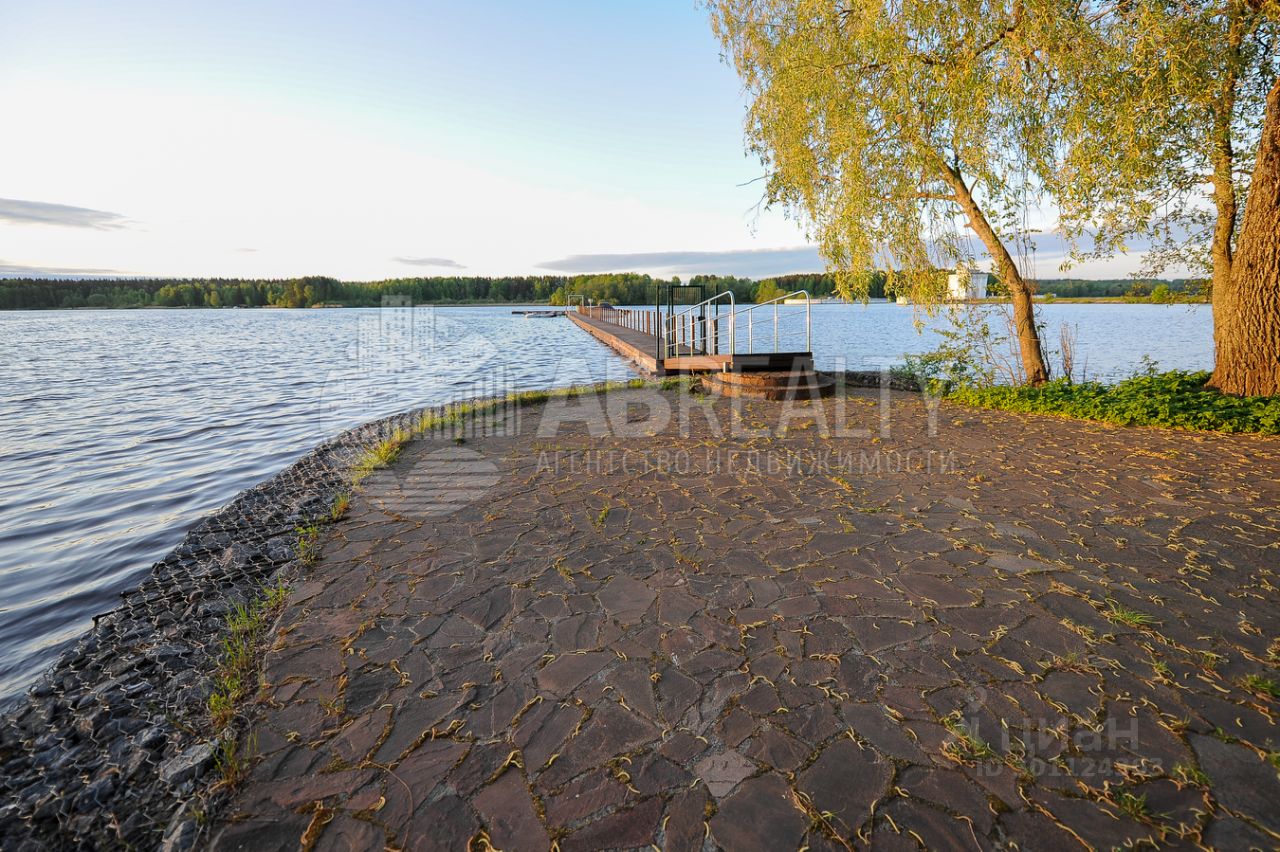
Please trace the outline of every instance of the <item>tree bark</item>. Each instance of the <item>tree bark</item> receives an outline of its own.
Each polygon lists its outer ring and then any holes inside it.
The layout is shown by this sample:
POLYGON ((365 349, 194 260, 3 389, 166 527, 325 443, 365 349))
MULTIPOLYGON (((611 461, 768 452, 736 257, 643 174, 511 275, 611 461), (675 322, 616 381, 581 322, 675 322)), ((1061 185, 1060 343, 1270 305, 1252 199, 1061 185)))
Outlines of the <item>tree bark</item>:
POLYGON ((1048 380, 1049 374, 1034 317, 1033 290, 1022 276, 1003 242, 988 221, 960 172, 949 165, 944 165, 945 179, 952 189, 970 225, 981 240, 996 264, 997 274, 1008 290, 1012 301, 1015 329, 1018 340, 1021 359, 1027 383, 1033 385, 1042 384, 1048 380))
POLYGON ((1226 47, 1216 101, 1213 106, 1211 138, 1212 193, 1216 216, 1211 244, 1212 278, 1211 300, 1216 314, 1219 293, 1229 291, 1238 204, 1234 175, 1234 149, 1232 137, 1232 123, 1235 113, 1242 46, 1245 32, 1244 8, 1241 4, 1233 3, 1228 6, 1229 19, 1226 47))
POLYGON ((1280 79, 1276 79, 1270 90, 1255 167, 1228 282, 1220 295, 1215 287, 1213 299, 1215 331, 1215 368, 1208 385, 1228 394, 1272 396, 1280 394, 1280 79))

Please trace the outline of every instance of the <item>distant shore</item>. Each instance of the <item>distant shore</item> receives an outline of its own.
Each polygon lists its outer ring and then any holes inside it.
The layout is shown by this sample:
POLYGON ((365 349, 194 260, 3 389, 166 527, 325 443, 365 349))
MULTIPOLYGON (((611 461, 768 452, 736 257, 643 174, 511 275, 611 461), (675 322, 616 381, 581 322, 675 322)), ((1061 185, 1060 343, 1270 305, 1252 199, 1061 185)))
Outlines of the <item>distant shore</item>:
MULTIPOLYGON (((153 311, 256 310, 272 310, 301 311, 333 309, 357 309, 380 308, 384 306, 372 304, 328 304, 294 307, 279 305, 248 306, 244 305, 212 307, 207 305, 195 306, 162 306, 156 305, 111 307, 107 306, 96 307, 86 306, 63 308, 59 307, 2 309, 10 312, 31 311, 114 311, 137 310, 153 311)), ((414 302, 410 307, 493 307, 552 306, 548 301, 522 301, 516 302, 494 301, 450 301, 448 302, 414 302)))
MULTIPOLYGON (((333 303, 294 307, 279 305, 189 306, 185 305, 175 306, 145 305, 141 306, 91 306, 10 308, 0 309, 0 313, 13 312, 68 311, 122 311, 137 310, 146 311, 271 310, 301 311, 343 309, 367 309, 384 307, 378 303, 348 304, 333 303)), ((1035 297, 1036 304, 1167 305, 1208 305, 1208 299, 1181 299, 1165 302, 1130 296, 1086 297, 1058 297, 1046 294, 1035 297)), ((526 307, 530 306, 560 308, 567 307, 544 300, 500 301, 478 301, 435 301, 413 302, 405 307, 526 307)), ((813 306, 825 305, 894 304, 894 299, 873 298, 864 303, 859 300, 848 302, 815 297, 813 306)), ((1011 304, 1008 298, 989 298, 948 303, 953 304, 996 305, 1011 304)), ((754 304, 743 300, 740 304, 754 304)))

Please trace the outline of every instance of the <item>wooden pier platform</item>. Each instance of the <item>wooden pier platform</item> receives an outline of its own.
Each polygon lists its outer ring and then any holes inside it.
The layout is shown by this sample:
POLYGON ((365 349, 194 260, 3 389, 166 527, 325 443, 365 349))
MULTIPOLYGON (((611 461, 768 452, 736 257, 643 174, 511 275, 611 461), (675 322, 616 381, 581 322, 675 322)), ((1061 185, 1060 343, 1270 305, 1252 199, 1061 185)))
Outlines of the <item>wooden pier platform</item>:
POLYGON ((567 315, 571 321, 644 371, 657 375, 676 373, 773 371, 799 369, 812 369, 812 352, 727 353, 711 354, 705 350, 723 348, 716 346, 682 344, 673 348, 675 354, 660 358, 660 341, 654 332, 663 318, 654 311, 618 309, 589 309, 584 311, 568 310, 567 315))

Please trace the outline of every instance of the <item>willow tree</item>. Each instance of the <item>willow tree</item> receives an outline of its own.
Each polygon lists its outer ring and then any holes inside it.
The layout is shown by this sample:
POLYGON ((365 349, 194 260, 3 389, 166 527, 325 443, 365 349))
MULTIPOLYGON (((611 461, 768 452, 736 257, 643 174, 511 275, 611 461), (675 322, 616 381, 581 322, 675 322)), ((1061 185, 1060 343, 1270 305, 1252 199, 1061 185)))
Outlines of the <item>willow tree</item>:
POLYGON ((1242 223, 1228 291, 1214 297, 1215 333, 1215 368, 1210 384, 1225 392, 1246 395, 1280 395, 1280 79, 1276 79, 1268 93, 1264 121, 1252 176, 1252 184, 1242 223))
POLYGON ((1065 231, 1080 245, 1092 240, 1079 254, 1108 255, 1136 235, 1151 241, 1142 272, 1155 275, 1174 265, 1211 274, 1216 366, 1210 384, 1228 393, 1280 394, 1280 269, 1277 264, 1276 165, 1266 157, 1280 133, 1274 104, 1279 98, 1280 5, 1274 0, 1129 0, 1095 7, 1071 40, 1073 48, 1054 53, 1055 69, 1075 97, 1059 100, 1057 121, 1067 142, 1064 165, 1054 181, 1065 231))
POLYGON ((1026 211, 1037 201, 1054 154, 1053 128, 1044 120, 1051 89, 1041 59, 1043 42, 1053 37, 1058 18, 1035 0, 709 0, 712 26, 752 98, 746 125, 748 149, 760 157, 768 172, 767 199, 799 215, 837 275, 838 288, 845 297, 863 297, 877 266, 890 269, 889 289, 927 304, 941 299, 936 266, 971 256, 971 238, 956 222, 965 223, 994 262, 996 272, 1010 294, 1023 371, 1028 382, 1039 384, 1049 377, 1034 314, 1033 287, 1015 261, 1028 234, 1026 211))

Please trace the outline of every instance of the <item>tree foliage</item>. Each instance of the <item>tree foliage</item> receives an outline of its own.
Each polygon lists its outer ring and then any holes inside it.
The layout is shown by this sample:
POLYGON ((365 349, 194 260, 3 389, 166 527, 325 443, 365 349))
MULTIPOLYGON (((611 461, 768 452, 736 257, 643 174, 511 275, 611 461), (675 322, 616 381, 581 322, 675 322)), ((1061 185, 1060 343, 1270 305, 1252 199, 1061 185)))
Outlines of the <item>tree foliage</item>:
POLYGON ((1053 66, 1060 85, 1069 95, 1053 102, 1064 139, 1063 165, 1053 184, 1064 232, 1075 244, 1075 257, 1110 256, 1138 236, 1152 246, 1144 255, 1144 274, 1155 275, 1175 265, 1210 274, 1219 282, 1229 275, 1239 221, 1247 198, 1267 94, 1280 71, 1280 5, 1242 0, 1128 0, 1094 7, 1074 32, 1074 45, 1054 52, 1053 66))
POLYGON ((787 294, 773 279, 766 279, 758 284, 755 289, 753 295, 753 300, 757 303, 762 303, 776 299, 787 294))
POLYGON ((1026 217, 1055 161, 1055 128, 1046 120, 1051 90, 1041 58, 1043 46, 1060 37, 1061 5, 1051 0, 846 0, 710 0, 712 25, 752 98, 747 120, 748 149, 761 158, 768 172, 767 201, 784 205, 802 220, 836 273, 843 294, 863 296, 877 267, 889 270, 887 289, 927 305, 940 300, 937 268, 974 257, 977 247, 962 229, 966 224, 995 263, 1014 300, 1023 359, 1031 382, 1047 377, 1034 320, 1030 291, 1014 258, 1028 231, 1026 217))

